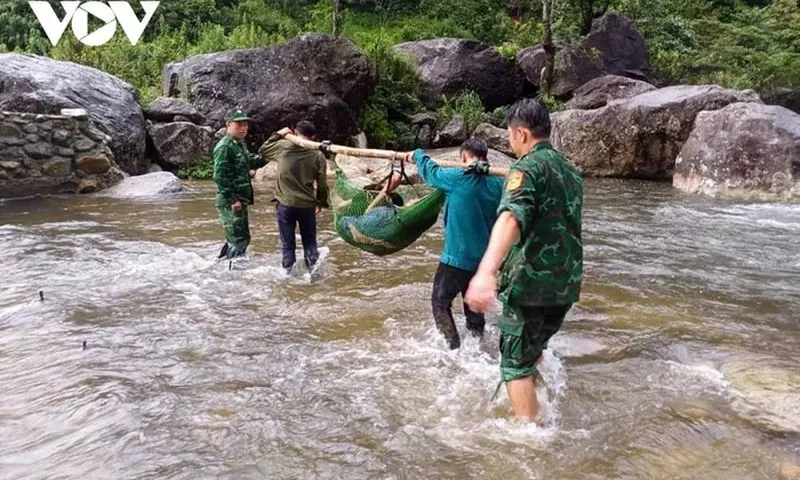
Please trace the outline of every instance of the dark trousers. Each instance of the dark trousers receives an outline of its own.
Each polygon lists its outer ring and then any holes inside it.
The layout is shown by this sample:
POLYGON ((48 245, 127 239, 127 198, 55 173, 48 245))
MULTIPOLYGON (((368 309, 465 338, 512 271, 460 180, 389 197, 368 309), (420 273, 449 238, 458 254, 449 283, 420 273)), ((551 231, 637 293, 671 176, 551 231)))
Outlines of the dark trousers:
POLYGON ((290 270, 296 261, 295 252, 296 248, 295 231, 298 224, 302 241, 306 265, 309 270, 315 265, 319 257, 316 238, 316 211, 315 207, 307 208, 292 207, 277 203, 277 216, 282 248, 282 267, 290 270))
MULTIPOLYGON (((452 302, 460 293, 463 297, 475 272, 466 271, 440 263, 434 278, 432 298, 432 307, 434 319, 438 330, 445 336, 451 349, 456 349, 460 347, 460 338, 452 314, 452 302)), ((464 303, 464 310, 468 329, 476 335, 482 335, 485 324, 485 319, 484 315, 470 310, 468 306, 464 303)))

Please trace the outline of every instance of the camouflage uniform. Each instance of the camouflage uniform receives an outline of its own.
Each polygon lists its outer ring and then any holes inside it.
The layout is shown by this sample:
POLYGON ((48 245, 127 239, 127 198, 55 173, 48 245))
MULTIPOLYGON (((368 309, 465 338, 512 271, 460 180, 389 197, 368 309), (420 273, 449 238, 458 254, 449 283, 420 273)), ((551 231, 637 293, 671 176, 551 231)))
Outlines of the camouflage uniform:
POLYGON ((223 227, 227 242, 220 253, 220 257, 232 258, 244 254, 250 242, 250 237, 248 213, 248 205, 254 204, 254 197, 250 174, 250 170, 262 167, 266 164, 261 157, 249 153, 243 141, 238 140, 231 135, 227 135, 218 142, 213 151, 214 165, 213 177, 217 187, 216 205, 223 227), (232 205, 238 201, 243 206, 237 214, 233 212, 232 205))
POLYGON ((503 318, 499 325, 500 331, 501 372, 504 382, 537 374, 535 363, 547 347, 548 340, 558 331, 568 310, 579 299, 583 266, 583 245, 581 235, 581 220, 583 185, 580 175, 576 168, 547 142, 541 142, 511 167, 506 183, 498 214, 508 211, 516 218, 520 231, 520 236, 503 263, 500 274, 499 297, 504 307, 503 318))

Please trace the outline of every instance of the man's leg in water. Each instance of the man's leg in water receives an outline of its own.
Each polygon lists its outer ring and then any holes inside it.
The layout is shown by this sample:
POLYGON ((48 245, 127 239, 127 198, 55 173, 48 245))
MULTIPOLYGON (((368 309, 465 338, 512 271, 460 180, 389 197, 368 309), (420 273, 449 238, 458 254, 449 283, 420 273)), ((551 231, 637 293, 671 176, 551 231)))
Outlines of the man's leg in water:
POLYGON ((295 254, 296 244, 295 235, 296 219, 292 208, 278 203, 277 208, 278 225, 281 240, 282 252, 282 267, 287 270, 291 270, 296 260, 295 254))
POLYGON ((317 235, 316 212, 316 208, 304 208, 302 209, 297 209, 297 218, 304 251, 304 257, 307 268, 310 272, 318 260, 319 256, 317 245, 317 235))
POLYGON ((547 347, 549 339, 561 328, 565 316, 572 305, 553 306, 506 308, 503 320, 500 325, 501 333, 500 341, 501 361, 501 373, 506 385, 513 412, 518 419, 525 421, 534 421, 539 410, 539 404, 535 388, 535 382, 542 353, 547 347))
POLYGON ((433 283, 433 288, 431 300, 434 319, 438 330, 442 333, 448 342, 451 349, 456 349, 460 347, 460 338, 452 314, 452 302, 461 290, 462 286, 458 282, 454 275, 453 269, 447 265, 440 263, 435 275, 433 283))

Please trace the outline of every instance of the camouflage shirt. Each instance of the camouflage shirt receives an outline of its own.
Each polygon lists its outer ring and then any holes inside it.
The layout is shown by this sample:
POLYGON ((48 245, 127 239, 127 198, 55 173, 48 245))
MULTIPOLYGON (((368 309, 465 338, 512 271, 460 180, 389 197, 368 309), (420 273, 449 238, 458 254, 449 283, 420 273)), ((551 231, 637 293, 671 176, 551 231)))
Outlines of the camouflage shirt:
POLYGON ((574 303, 579 299, 583 266, 583 245, 581 235, 583 183, 578 170, 548 142, 541 142, 511 167, 506 183, 498 214, 508 211, 518 220, 520 236, 503 263, 500 275, 499 299, 507 306, 562 305, 574 303))
POLYGON ((217 144, 213 150, 214 168, 213 177, 217 187, 218 200, 228 205, 232 205, 238 201, 244 204, 254 204, 253 190, 250 175, 250 170, 262 167, 265 163, 261 157, 249 153, 244 143, 229 135, 225 135, 217 144))

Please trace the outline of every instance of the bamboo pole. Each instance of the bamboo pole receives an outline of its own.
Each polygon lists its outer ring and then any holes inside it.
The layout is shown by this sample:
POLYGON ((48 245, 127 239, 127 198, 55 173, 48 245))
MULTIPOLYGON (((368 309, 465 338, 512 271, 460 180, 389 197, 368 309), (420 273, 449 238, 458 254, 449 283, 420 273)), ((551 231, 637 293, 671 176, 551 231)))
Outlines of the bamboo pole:
MULTIPOLYGON (((373 158, 382 159, 390 161, 403 161, 405 157, 405 153, 388 150, 372 149, 365 149, 336 145, 331 145, 329 150, 334 153, 354 157, 373 158)), ((284 138, 301 147, 313 150, 318 150, 321 142, 312 141, 290 133, 287 133, 284 138)), ((466 168, 469 166, 460 162, 440 161, 435 161, 439 166, 450 168, 466 168)), ((496 167, 490 167, 489 174, 496 176, 507 176, 508 169, 496 167)))

